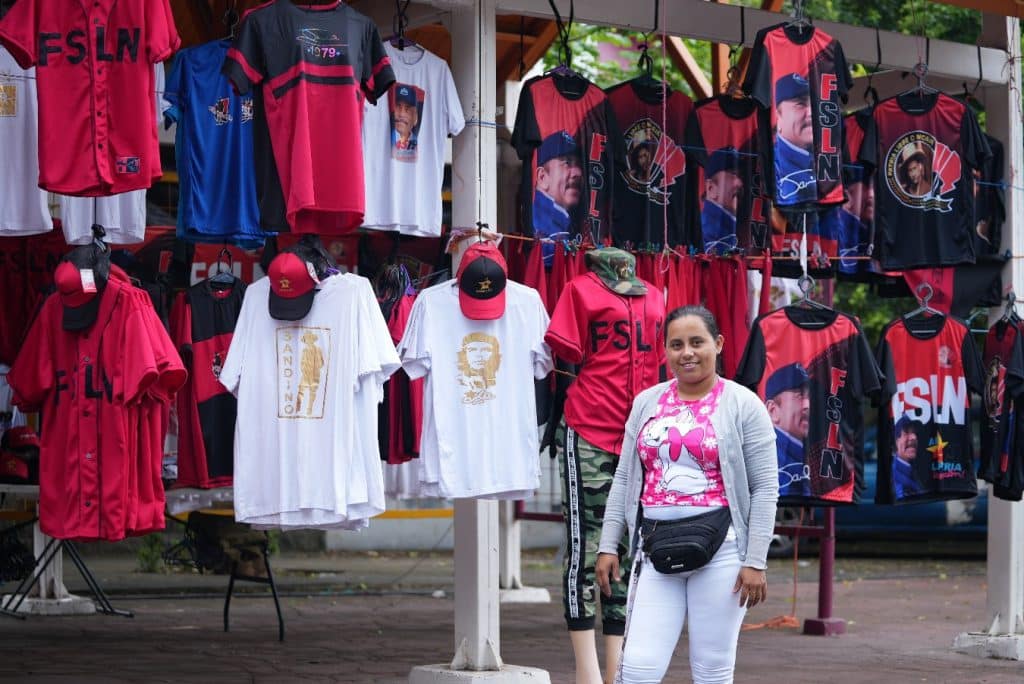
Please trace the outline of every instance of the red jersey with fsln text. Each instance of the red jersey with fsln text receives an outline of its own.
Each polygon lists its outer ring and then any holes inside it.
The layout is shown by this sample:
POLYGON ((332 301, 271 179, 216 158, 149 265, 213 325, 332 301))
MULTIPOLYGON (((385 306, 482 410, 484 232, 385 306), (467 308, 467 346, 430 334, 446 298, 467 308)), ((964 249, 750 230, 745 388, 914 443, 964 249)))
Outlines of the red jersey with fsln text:
POLYGON ((877 359, 886 379, 879 416, 878 476, 877 503, 903 503, 968 498, 977 495, 973 453, 970 393, 982 393, 984 380, 979 356, 969 330, 962 321, 948 316, 933 316, 926 318, 896 319, 885 328, 876 351, 877 359))
POLYGON ((758 31, 743 89, 761 104, 761 140, 762 168, 771 171, 765 184, 779 208, 801 211, 812 210, 819 206, 841 204, 844 199, 842 172, 842 101, 853 84, 841 45, 828 34, 812 26, 799 27, 780 24, 758 31))
POLYGON ((39 105, 39 187, 65 195, 104 196, 148 187, 162 175, 156 125, 153 115, 154 64, 166 60, 180 44, 168 0, 96 0, 92 2, 55 2, 44 0, 17 0, 0 22, 0 41, 24 69, 35 65, 39 105))
MULTIPOLYGON (((340 234, 350 232, 362 224, 365 204, 361 134, 363 98, 375 102, 395 79, 374 22, 341 2, 311 7, 284 1, 260 6, 246 15, 222 69, 240 96, 258 87, 262 95, 262 104, 253 115, 263 118, 267 125, 254 127, 254 146, 271 147, 274 156, 255 154, 256 165, 276 164, 289 227, 296 233, 340 234)), ((257 168, 257 179, 262 185, 269 176, 265 168, 257 168)))
POLYGON ((885 100, 875 108, 874 117, 877 130, 877 143, 872 161, 877 169, 875 187, 877 243, 882 269, 891 270, 974 263, 976 257, 972 235, 974 224, 974 170, 981 169, 991 153, 972 111, 962 103, 941 93, 919 95, 911 93, 885 100))
POLYGON ((779 473, 780 502, 797 504, 812 501, 817 505, 857 503, 863 488, 864 430, 862 411, 864 398, 878 395, 882 379, 866 338, 856 318, 833 310, 788 306, 759 317, 755 322, 736 377, 737 381, 755 391, 765 404, 775 428, 779 473))
POLYGON ((620 454, 625 425, 633 400, 638 393, 660 381, 660 371, 665 362, 664 339, 665 304, 663 294, 649 284, 646 295, 626 296, 613 293, 596 274, 588 272, 571 280, 559 297, 544 339, 558 358, 580 366, 577 377, 568 388, 564 412, 566 424, 577 431, 587 442, 614 454, 620 454))

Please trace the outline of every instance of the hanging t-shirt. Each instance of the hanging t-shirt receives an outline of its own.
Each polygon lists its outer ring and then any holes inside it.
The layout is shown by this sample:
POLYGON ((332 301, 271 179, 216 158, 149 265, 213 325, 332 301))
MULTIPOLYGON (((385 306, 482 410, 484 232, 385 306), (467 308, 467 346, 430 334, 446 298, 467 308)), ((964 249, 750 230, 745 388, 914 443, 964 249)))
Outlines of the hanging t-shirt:
POLYGON ((981 457, 977 476, 993 485, 993 493, 1000 498, 1019 501, 1024 493, 1024 451, 1020 424, 1021 396, 1024 392, 1024 339, 1017 321, 1000 320, 987 332, 984 351, 985 389, 982 395, 985 411, 981 431, 981 457))
POLYGON ((0 237, 37 234, 52 230, 53 225, 47 202, 47 193, 36 186, 39 175, 38 146, 38 119, 35 68, 23 70, 5 48, 0 47, 0 147, 4 150, 3 164, 0 164, 0 237))
POLYGON ((1002 225, 1006 218, 1003 183, 1004 179, 1004 148, 1002 142, 990 135, 983 134, 992 154, 983 164, 981 168, 974 170, 975 182, 975 219, 972 235, 976 257, 998 253, 1001 247, 1002 225))
POLYGON ((355 230, 363 221, 365 198, 361 131, 364 97, 374 103, 395 80, 376 27, 370 19, 340 1, 320 6, 301 6, 292 2, 265 3, 245 15, 222 69, 241 97, 253 91, 261 94, 254 99, 254 160, 257 166, 257 190, 260 201, 261 221, 265 228, 285 230, 278 212, 283 198, 287 224, 295 233, 343 234, 355 230))
POLYGON ((749 98, 738 99, 722 95, 697 102, 687 125, 686 138, 687 151, 696 162, 695 195, 698 199, 691 212, 697 215, 691 220, 699 225, 700 240, 695 240, 696 246, 709 253, 722 254, 738 250, 743 252, 760 250, 767 246, 770 211, 770 203, 764 189, 757 151, 758 139, 758 118, 756 102, 749 98))
POLYGON ((270 286, 268 277, 249 285, 219 381, 239 399, 234 442, 234 502, 236 521, 276 527, 357 527, 383 511, 383 483, 377 437, 377 405, 382 398, 382 384, 400 365, 370 283, 360 276, 346 274, 329 277, 321 283, 308 316, 298 321, 279 321, 270 317, 268 305, 270 286))
MULTIPOLYGON (((550 238, 570 238, 580 234, 589 235, 595 244, 602 244, 605 238, 613 237, 612 196, 615 177, 625 165, 621 134, 607 96, 599 87, 580 78, 550 74, 531 79, 522 87, 512 141, 523 164, 521 190, 523 233, 550 238)), ((550 266, 554 247, 548 243, 544 247, 545 263, 550 266)))
POLYGON ((179 179, 178 193, 177 237, 191 241, 234 242, 243 246, 261 247, 265 236, 260 228, 253 163, 253 131, 254 105, 252 96, 236 96, 221 69, 231 41, 219 40, 181 50, 176 56, 168 76, 165 99, 172 105, 166 112, 166 121, 176 123, 175 154, 179 179))
MULTIPOLYGON (((135 244, 144 241, 147 222, 146 190, 135 190, 112 195, 96 197, 83 197, 58 195, 60 218, 65 240, 69 245, 89 244, 93 239, 92 224, 98 224, 105 228, 104 242, 120 245, 135 244)), ((158 126, 162 121, 164 109, 169 105, 163 97, 165 90, 165 70, 162 62, 154 65, 154 92, 153 99, 155 120, 158 126)))
POLYGON ((981 169, 991 154, 972 111, 962 103, 942 93, 923 94, 909 93, 885 100, 875 108, 874 116, 877 132, 877 144, 871 162, 876 166, 876 243, 882 268, 892 270, 973 263, 976 257, 972 236, 975 224, 974 169, 981 169))
POLYGON ((665 217, 667 212, 669 245, 688 244, 685 226, 687 154, 681 146, 684 140, 686 122, 693 107, 692 101, 686 94, 669 89, 663 113, 662 86, 659 81, 647 82, 639 78, 614 86, 606 91, 624 140, 626 164, 615 174, 615 238, 620 245, 628 241, 637 246, 645 244, 661 244, 665 242, 665 217))
POLYGON ((928 318, 897 319, 885 327, 876 352, 879 365, 886 379, 879 416, 877 503, 911 503, 974 497, 977 493, 973 453, 970 392, 981 394, 984 388, 984 375, 970 331, 962 321, 948 316, 933 316, 928 318))
POLYGON ((762 169, 771 169, 766 185, 777 207, 794 211, 813 210, 821 206, 842 204, 844 200, 842 169, 843 158, 842 105, 852 81, 842 47, 834 38, 816 27, 802 27, 779 24, 758 31, 743 88, 762 106, 760 122, 762 169))
POLYGON ((847 156, 843 169, 847 200, 842 206, 831 209, 824 220, 832 222, 838 245, 838 274, 852 280, 863 280, 871 277, 870 262, 866 257, 871 256, 874 237, 874 202, 873 165, 862 156, 866 152, 869 159, 874 159, 875 137, 875 128, 871 109, 864 109, 847 116, 843 122, 847 156))
POLYGON ((363 226, 380 230, 397 230, 404 234, 435 237, 441 234, 442 212, 442 191, 447 137, 459 135, 465 124, 465 118, 449 67, 443 59, 424 49, 407 47, 404 51, 386 42, 383 47, 397 79, 378 106, 365 103, 362 139, 366 178, 366 208, 363 226))
POLYGON ((233 282, 222 287, 206 280, 192 287, 180 296, 173 309, 171 330, 173 342, 181 355, 189 374, 186 386, 177 396, 178 429, 178 474, 176 486, 206 488, 232 485, 237 400, 219 381, 247 287, 236 277, 233 282))
POLYGON ((765 403, 775 428, 779 473, 779 493, 781 503, 827 505, 857 503, 863 488, 864 434, 862 403, 866 397, 876 396, 881 387, 882 378, 858 319, 835 310, 788 306, 759 317, 755 322, 735 380, 756 392, 765 403))
POLYGON ((419 464, 423 495, 450 498, 526 498, 540 486, 539 441, 534 378, 545 378, 552 369, 552 357, 543 337, 549 318, 536 290, 511 281, 506 282, 504 316, 495 320, 470 320, 461 313, 456 280, 450 280, 420 292, 399 346, 404 368, 412 379, 426 377, 423 426, 419 464))

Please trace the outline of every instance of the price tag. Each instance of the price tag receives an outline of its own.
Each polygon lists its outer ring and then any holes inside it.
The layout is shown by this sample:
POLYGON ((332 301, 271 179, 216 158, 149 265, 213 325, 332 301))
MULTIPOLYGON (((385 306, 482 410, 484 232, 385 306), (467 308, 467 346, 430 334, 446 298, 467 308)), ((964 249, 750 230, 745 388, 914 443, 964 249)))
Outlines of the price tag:
POLYGON ((81 269, 80 274, 83 292, 88 293, 94 293, 97 291, 95 283, 94 274, 92 269, 81 269))

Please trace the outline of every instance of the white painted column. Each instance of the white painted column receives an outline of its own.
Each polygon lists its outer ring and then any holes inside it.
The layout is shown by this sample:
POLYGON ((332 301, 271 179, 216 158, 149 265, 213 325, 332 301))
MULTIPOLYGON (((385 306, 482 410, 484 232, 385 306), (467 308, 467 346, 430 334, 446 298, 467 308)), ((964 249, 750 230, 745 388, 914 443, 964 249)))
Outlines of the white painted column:
MULTIPOLYGON (((449 665, 434 665, 414 668, 409 677, 410 684, 457 682, 479 679, 504 684, 524 682, 550 684, 549 676, 543 670, 505 666, 500 656, 498 525, 498 501, 456 500, 454 528, 455 542, 455 656, 449 665)), ((467 121, 466 129, 454 140, 452 173, 453 225, 459 227, 473 226, 479 221, 497 227, 496 99, 496 23, 495 0, 476 0, 452 9, 450 26, 452 37, 452 71, 467 121)))
MULTIPOLYGON (((988 501, 987 586, 987 619, 980 632, 959 634, 953 644, 957 650, 981 656, 1024 660, 1024 502, 1008 502, 993 497, 990 489, 988 501)), ((1005 144, 1005 178, 1008 184, 1017 188, 1024 187, 1024 151, 1022 147, 1021 70, 1019 62, 1020 30, 1018 20, 985 14, 980 45, 1009 50, 1004 74, 1009 80, 1007 85, 984 88, 988 132, 1005 144)), ((1007 221, 1003 228, 1003 249, 1015 254, 1024 254, 1024 194, 1014 188, 1006 190, 1007 221)), ((1011 258, 1004 272, 1004 284, 1012 285, 1014 293, 1024 293, 1024 261, 1011 258)), ((1003 312, 1001 307, 994 314, 997 318, 1003 312)))

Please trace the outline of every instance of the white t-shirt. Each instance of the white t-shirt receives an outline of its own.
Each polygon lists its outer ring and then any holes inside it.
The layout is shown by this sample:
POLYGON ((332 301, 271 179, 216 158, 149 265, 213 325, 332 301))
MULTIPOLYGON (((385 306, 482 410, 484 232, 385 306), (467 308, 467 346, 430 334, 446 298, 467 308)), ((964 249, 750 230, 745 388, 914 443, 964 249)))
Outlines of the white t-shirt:
POLYGON ((360 276, 347 274, 330 277, 321 284, 310 313, 300 321, 277 321, 268 315, 269 279, 262 278, 247 289, 238 321, 219 381, 238 398, 238 419, 235 430, 234 463, 234 504, 236 520, 264 527, 293 528, 364 527, 367 519, 384 511, 383 479, 377 435, 378 405, 383 397, 383 383, 401 365, 369 282, 360 276))
POLYGON ((550 319, 536 290, 510 281, 506 284, 506 309, 502 319, 476 322, 463 316, 458 303, 458 292, 454 279, 424 290, 417 298, 399 348, 405 370, 412 379, 426 376, 420 456, 420 478, 423 496, 505 498, 525 498, 539 487, 540 465, 534 378, 544 378, 553 368, 551 352, 543 339, 550 319))
MULTIPOLYGON (((61 222, 66 241, 69 245, 88 244, 92 239, 92 224, 103 225, 106 233, 103 241, 114 244, 134 244, 144 241, 147 220, 146 205, 146 190, 142 189, 104 197, 76 197, 57 195, 59 201, 61 222)), ((154 67, 155 82, 154 104, 157 126, 161 125, 164 111, 170 105, 163 98, 165 75, 163 63, 157 63, 154 67)))
POLYGON ((37 93, 34 69, 22 70, 7 50, 0 46, 0 150, 4 151, 0 170, 0 236, 31 235, 51 231, 53 226, 47 202, 47 193, 39 188, 37 93))
POLYGON ((447 136, 460 134, 466 121, 449 67, 443 59, 418 47, 408 47, 403 51, 385 42, 385 48, 397 80, 375 106, 367 102, 364 107, 363 139, 366 203, 363 226, 380 230, 399 231, 404 234, 436 237, 440 235, 442 218, 442 190, 447 136), (415 111, 407 103, 413 97, 417 103, 415 111))

